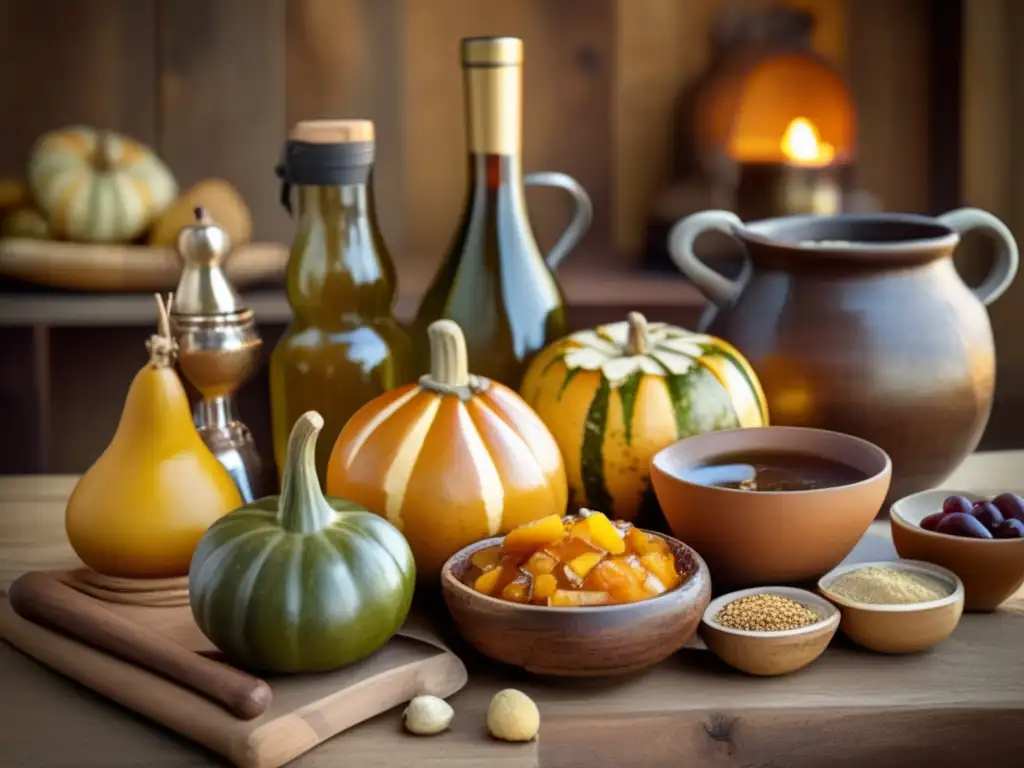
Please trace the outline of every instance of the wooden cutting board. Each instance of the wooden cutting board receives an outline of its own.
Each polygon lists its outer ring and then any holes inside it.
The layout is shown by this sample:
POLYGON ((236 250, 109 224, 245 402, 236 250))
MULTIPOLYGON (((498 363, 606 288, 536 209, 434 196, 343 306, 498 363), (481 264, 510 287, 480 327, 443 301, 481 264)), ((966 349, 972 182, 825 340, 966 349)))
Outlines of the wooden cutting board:
MULTIPOLYGON (((373 656, 351 667, 325 674, 268 678, 275 697, 269 710, 255 720, 240 720, 204 697, 165 678, 18 616, 5 597, 0 604, 0 636, 26 655, 110 699, 217 752, 241 768, 277 768, 354 725, 405 702, 420 693, 448 697, 464 687, 468 676, 462 663, 425 623, 412 616, 397 636, 373 656)), ((157 608, 108 603, 96 600, 103 608, 150 627, 192 651, 216 656, 216 651, 194 623, 189 607, 157 608)))

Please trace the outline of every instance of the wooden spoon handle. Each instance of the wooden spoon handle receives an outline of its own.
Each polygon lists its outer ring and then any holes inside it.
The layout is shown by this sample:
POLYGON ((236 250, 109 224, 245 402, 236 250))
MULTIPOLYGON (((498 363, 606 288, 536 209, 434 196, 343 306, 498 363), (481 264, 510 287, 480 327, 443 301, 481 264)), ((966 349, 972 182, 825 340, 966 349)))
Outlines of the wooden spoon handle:
POLYGON ((8 594, 10 603, 15 612, 24 618, 61 631, 120 658, 159 673, 211 699, 242 719, 253 719, 266 711, 272 700, 272 691, 266 682, 250 675, 192 652, 156 632, 106 610, 96 602, 50 576, 40 572, 29 572, 16 579, 10 586, 8 594))

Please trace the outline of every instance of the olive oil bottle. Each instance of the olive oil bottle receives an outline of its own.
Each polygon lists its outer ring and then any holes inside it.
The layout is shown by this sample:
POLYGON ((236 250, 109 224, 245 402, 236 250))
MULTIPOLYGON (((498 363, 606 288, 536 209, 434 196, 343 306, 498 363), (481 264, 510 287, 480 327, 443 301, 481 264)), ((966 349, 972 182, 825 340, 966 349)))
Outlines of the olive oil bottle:
POLYGON ((413 324, 418 349, 426 350, 426 326, 441 317, 457 321, 465 335, 469 357, 476 373, 517 388, 528 363, 536 352, 566 332, 564 300, 552 270, 575 247, 590 225, 592 206, 582 186, 565 174, 549 172, 521 175, 523 40, 512 37, 465 38, 461 43, 468 150, 468 187, 460 224, 440 270, 425 295, 413 324), (576 209, 572 222, 546 258, 542 256, 528 222, 524 184, 562 187, 572 195, 576 209))
POLYGON ((358 408, 381 393, 415 378, 415 363, 410 339, 392 315, 397 292, 395 270, 376 220, 372 183, 375 146, 373 122, 367 120, 303 121, 291 128, 279 174, 283 182, 282 201, 290 213, 293 193, 297 202, 296 229, 286 275, 287 298, 294 314, 291 323, 271 354, 270 387, 274 452, 279 473, 283 471, 288 437, 298 416, 313 409, 325 418, 321 438, 317 443, 316 465, 319 478, 324 478, 329 456, 341 428, 358 408))

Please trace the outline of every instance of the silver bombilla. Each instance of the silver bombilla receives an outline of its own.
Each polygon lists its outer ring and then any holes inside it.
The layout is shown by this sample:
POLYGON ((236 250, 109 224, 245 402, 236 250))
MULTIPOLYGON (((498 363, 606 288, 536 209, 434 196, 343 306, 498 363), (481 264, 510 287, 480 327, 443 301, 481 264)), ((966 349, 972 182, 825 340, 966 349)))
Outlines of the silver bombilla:
POLYGON ((195 224, 182 228, 177 240, 177 249, 183 261, 183 269, 174 297, 171 328, 178 345, 178 361, 182 374, 201 394, 193 415, 198 431, 204 441, 233 477, 245 502, 266 495, 265 480, 259 455, 248 427, 233 416, 234 393, 254 374, 260 358, 262 344, 251 309, 245 308, 241 298, 228 281, 222 267, 231 245, 227 233, 210 219, 201 207, 195 210, 195 224))

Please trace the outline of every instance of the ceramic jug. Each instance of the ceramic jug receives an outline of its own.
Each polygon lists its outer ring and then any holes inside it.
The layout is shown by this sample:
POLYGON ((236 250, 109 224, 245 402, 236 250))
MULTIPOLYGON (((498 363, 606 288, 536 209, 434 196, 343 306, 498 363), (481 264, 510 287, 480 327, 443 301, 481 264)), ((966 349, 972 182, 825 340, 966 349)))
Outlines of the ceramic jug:
POLYGON ((730 341, 747 357, 763 383, 772 424, 818 427, 860 436, 887 450, 894 464, 890 499, 938 485, 976 448, 990 416, 994 390, 995 362, 993 338, 986 306, 996 300, 1014 279, 1019 261, 1017 245, 1008 228, 991 213, 967 207, 935 217, 884 213, 786 217, 744 223, 729 211, 705 211, 683 218, 669 233, 669 250, 675 264, 711 302, 700 329, 730 341), (967 287, 956 271, 951 257, 963 233, 974 230, 988 234, 998 247, 989 275, 976 288, 967 287), (741 242, 747 259, 738 280, 730 280, 703 264, 693 248, 698 237, 709 231, 724 232, 741 242))

